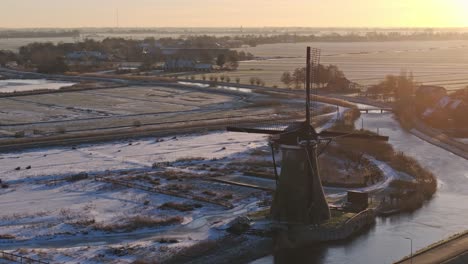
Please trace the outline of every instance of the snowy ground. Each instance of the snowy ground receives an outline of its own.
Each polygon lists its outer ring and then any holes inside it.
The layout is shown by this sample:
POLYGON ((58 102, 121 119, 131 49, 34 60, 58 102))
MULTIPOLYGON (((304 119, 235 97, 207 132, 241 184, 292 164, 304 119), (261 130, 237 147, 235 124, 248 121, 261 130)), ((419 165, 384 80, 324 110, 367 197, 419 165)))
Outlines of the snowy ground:
POLYGON ((218 159, 241 153, 267 144, 265 136, 252 134, 220 132, 201 135, 192 135, 175 138, 171 137, 158 139, 152 138, 133 141, 120 141, 108 144, 88 145, 81 145, 77 147, 41 149, 14 153, 0 154, 0 172, 2 179, 7 181, 43 177, 48 178, 63 175, 83 172, 94 173, 104 172, 108 170, 115 170, 145 168, 150 168, 156 162, 163 162, 174 161, 184 158, 193 158, 218 159), (15 171, 18 166, 22 170, 15 171), (25 170, 28 165, 31 169, 25 170))
POLYGON ((24 91, 30 91, 42 89, 53 90, 57 90, 63 87, 71 86, 75 83, 65 82, 54 81, 42 80, 23 80, 10 79, 6 80, 0 80, 0 93, 8 93, 24 91))
MULTIPOLYGON (((259 208, 260 204, 271 199, 269 194, 263 191, 210 181, 210 177, 274 188, 274 181, 246 176, 242 172, 258 170, 272 174, 266 135, 220 132, 212 132, 202 134, 181 135, 176 137, 154 138, 60 148, 39 149, 12 153, 0 154, 1 180, 10 187, 0 190, 0 249, 55 263, 130 263, 145 256, 160 260, 166 259, 180 251, 207 239, 215 240, 223 236, 225 224, 238 216, 259 208), (100 177, 153 188, 155 192, 99 181, 100 177), (191 210, 181 211, 164 207, 169 202, 192 206, 191 210), (144 223, 133 227, 139 217, 151 221, 149 226, 144 223), (176 222, 152 225, 153 221, 172 220, 176 222)), ((393 180, 404 176, 392 170, 386 164, 373 160, 386 175, 385 181, 360 190, 373 192, 386 187, 393 180)), ((348 189, 325 188, 332 199, 342 197, 348 189)))
POLYGON ((174 137, 156 138, 62 148, 41 149, 0 155, 1 180, 10 187, 0 190, 0 250, 8 250, 55 263, 97 263, 117 261, 121 263, 131 262, 143 255, 142 251, 157 252, 157 259, 205 239, 218 237, 218 233, 212 228, 234 218, 239 214, 258 208, 257 203, 265 194, 259 191, 207 181, 197 176, 218 173, 216 168, 210 168, 204 163, 215 162, 221 167, 233 161, 247 158, 249 152, 267 144, 265 136, 248 134, 216 132, 212 133, 174 137), (157 188, 168 191, 171 187, 190 186, 190 190, 177 189, 185 194, 180 197, 155 193, 93 180, 96 175, 146 185, 157 180, 157 188), (129 229, 128 224, 138 217, 145 217, 155 221, 180 217, 180 221, 174 225, 129 229), (196 205, 196 209, 185 212, 160 208, 167 202, 196 205), (170 244, 156 242, 167 235, 176 240, 170 244), (231 210, 217 204, 222 198, 232 205, 231 210), (82 172, 88 173, 88 178, 71 180, 82 172), (163 164, 164 168, 151 169, 154 163, 163 164), (208 201, 192 200, 192 196, 200 197, 208 201))

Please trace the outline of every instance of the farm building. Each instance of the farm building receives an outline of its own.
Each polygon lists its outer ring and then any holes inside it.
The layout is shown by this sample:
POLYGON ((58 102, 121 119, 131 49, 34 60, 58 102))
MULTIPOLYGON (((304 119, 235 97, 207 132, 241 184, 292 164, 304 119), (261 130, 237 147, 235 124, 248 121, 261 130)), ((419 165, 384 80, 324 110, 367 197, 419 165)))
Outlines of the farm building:
POLYGON ((455 99, 448 96, 444 96, 434 105, 436 106, 429 107, 421 114, 423 120, 427 121, 433 125, 439 127, 465 127, 468 122, 468 115, 465 113, 468 113, 468 104, 459 99, 455 99))
POLYGON ((165 62, 163 67, 165 71, 195 71, 208 72, 212 70, 214 65, 210 64, 204 63, 199 63, 193 60, 181 59, 170 59, 165 62))
POLYGON ((435 86, 421 85, 415 92, 415 103, 416 109, 418 113, 422 113, 428 109, 428 108, 432 107, 438 103, 443 97, 447 96, 447 92, 445 88, 439 86, 435 86))

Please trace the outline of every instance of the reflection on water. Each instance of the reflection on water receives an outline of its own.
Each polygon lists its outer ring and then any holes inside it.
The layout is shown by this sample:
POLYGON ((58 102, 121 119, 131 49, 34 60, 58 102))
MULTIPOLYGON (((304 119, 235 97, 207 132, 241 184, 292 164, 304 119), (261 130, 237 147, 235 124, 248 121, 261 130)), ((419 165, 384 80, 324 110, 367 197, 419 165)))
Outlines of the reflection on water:
MULTIPOLYGON (((386 218, 378 218, 374 227, 363 234, 348 242, 327 244, 321 247, 311 246, 296 250, 279 252, 273 257, 264 258, 255 263, 271 263, 275 261, 279 263, 329 263, 333 264, 352 263, 359 264, 392 263, 410 254, 410 241, 404 238, 409 236, 413 241, 413 247, 415 251, 454 234, 468 229, 468 206, 466 202, 468 198, 468 161, 422 140, 402 130, 391 114, 363 114, 365 128, 374 131, 378 128, 381 134, 390 136, 390 142, 396 150, 401 151, 415 158, 424 166, 432 170, 439 180, 440 186, 438 191, 432 200, 426 203, 423 208, 411 213, 397 215, 386 218), (285 262, 289 259, 295 261, 285 262)), ((359 128, 362 123, 362 119, 356 122, 359 128)))
POLYGON ((316 245, 305 247, 291 249, 287 249, 280 251, 276 252, 273 258, 274 263, 284 264, 297 263, 303 263, 318 264, 322 263, 323 259, 326 249, 324 246, 316 245))

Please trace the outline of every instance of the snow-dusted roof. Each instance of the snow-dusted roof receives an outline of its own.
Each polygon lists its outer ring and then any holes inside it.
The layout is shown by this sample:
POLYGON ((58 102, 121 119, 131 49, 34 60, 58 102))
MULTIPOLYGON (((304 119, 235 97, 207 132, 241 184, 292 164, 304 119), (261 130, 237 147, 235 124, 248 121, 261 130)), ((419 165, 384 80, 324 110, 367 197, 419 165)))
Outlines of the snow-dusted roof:
POLYGON ((442 108, 446 108, 452 101, 453 100, 449 97, 447 96, 443 96, 445 97, 441 98, 437 104, 437 107, 442 108))
POLYGON ((457 109, 461 104, 462 106, 463 101, 461 100, 455 100, 451 103, 450 108, 454 110, 457 109))

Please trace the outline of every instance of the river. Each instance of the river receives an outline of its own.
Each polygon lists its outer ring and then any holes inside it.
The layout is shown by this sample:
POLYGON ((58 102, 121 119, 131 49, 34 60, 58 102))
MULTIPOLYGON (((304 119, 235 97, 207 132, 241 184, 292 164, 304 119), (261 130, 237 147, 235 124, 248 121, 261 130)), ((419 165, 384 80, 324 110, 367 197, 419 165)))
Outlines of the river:
MULTIPOLYGON (((255 264, 262 263, 272 263, 275 258, 277 263, 316 263, 337 264, 348 263, 357 264, 392 263, 410 254, 411 239, 413 243, 413 250, 418 250, 458 232, 468 230, 468 206, 463 203, 468 200, 468 161, 418 138, 409 133, 402 130, 391 114, 362 114, 365 128, 374 131, 379 128, 381 134, 390 136, 390 142, 396 150, 401 151, 415 158, 425 167, 431 170, 438 177, 439 189, 432 200, 428 202, 424 207, 412 213, 398 215, 385 218, 378 218, 375 226, 365 233, 347 242, 329 244, 318 247, 316 246, 288 251, 256 261, 255 264)), ((356 127, 361 127, 362 120, 356 120, 356 127)))

